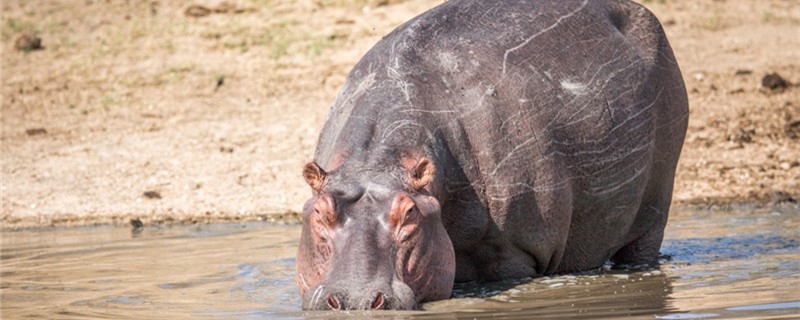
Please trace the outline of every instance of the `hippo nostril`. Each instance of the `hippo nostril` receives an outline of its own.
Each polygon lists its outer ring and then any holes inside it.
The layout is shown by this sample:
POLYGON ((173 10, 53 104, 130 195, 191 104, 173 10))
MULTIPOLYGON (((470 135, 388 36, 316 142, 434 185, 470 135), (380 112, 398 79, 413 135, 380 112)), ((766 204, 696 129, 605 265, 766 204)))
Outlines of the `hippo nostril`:
POLYGON ((339 310, 341 309, 341 305, 337 298, 333 295, 330 295, 327 299, 327 303, 329 307, 333 310, 339 310))
POLYGON ((370 308, 374 310, 375 309, 382 309, 384 302, 385 301, 384 296, 382 293, 378 293, 371 305, 370 308))

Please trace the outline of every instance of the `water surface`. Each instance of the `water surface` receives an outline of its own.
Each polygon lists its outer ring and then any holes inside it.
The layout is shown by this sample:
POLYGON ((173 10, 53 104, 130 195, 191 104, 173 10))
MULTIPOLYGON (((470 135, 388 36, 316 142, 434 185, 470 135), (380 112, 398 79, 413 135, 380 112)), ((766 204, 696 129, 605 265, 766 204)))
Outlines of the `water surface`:
POLYGON ((300 227, 260 223, 162 227, 151 227, 136 231, 120 227, 102 227, 11 232, 3 231, 0 272, 0 315, 4 319, 35 318, 39 319, 96 318, 146 319, 159 318, 182 319, 211 318, 337 318, 341 316, 376 316, 390 318, 548 318, 623 318, 663 319, 796 318, 800 313, 800 211, 794 210, 747 212, 673 211, 662 250, 663 256, 661 268, 629 271, 606 268, 588 273, 487 284, 461 284, 456 287, 454 299, 425 304, 423 312, 338 313, 302 312, 294 281, 294 258, 300 227))

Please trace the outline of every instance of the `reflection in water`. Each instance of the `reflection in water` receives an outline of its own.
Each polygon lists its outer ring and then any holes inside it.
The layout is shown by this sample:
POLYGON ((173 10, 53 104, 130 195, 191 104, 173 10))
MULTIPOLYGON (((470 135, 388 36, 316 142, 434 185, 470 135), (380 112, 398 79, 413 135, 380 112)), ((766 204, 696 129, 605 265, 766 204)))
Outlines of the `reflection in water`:
POLYGON ((631 271, 605 269, 590 273, 484 284, 459 284, 454 291, 455 299, 426 303, 422 312, 303 312, 294 282, 294 256, 300 227, 261 224, 142 228, 135 230, 107 227, 46 230, 2 233, 0 280, 2 318, 77 318, 92 317, 133 319, 158 317, 180 319, 204 317, 239 318, 338 318, 362 315, 396 318, 423 318, 450 319, 484 317, 503 318, 577 318, 618 317, 680 319, 746 317, 791 317, 800 311, 800 211, 779 213, 676 212, 672 215, 662 251, 666 258, 659 269, 631 271))

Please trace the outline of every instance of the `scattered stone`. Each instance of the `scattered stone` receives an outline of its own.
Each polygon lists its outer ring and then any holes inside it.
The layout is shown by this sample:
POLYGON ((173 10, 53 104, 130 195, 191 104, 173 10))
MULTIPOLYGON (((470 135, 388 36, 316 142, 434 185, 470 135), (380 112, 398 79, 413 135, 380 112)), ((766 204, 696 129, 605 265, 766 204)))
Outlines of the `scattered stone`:
POLYGON ((739 88, 729 91, 730 94, 736 94, 743 93, 746 91, 742 88, 739 88))
POLYGON ((191 5, 185 10, 184 14, 187 16, 198 18, 199 17, 203 17, 208 15, 211 14, 212 10, 204 6, 198 5, 191 5))
POLYGON ((664 21, 663 25, 666 26, 672 26, 677 24, 676 20, 672 19, 667 19, 669 20, 664 21))
POLYGON ((142 221, 138 218, 132 218, 134 219, 130 219, 130 223, 133 229, 133 230, 142 229, 144 225, 142 221))
POLYGON ((796 120, 788 123, 785 127, 785 131, 788 137, 792 139, 796 139, 800 138, 800 120, 796 120))
POLYGON ((25 31, 16 38, 15 43, 15 48, 18 50, 28 52, 42 49, 42 41, 40 37, 36 33, 32 31, 25 31))
POLYGON ((159 192, 150 190, 151 191, 145 191, 143 194, 144 197, 148 199, 160 199, 162 198, 159 192))
POLYGON ((370 0, 368 6, 373 8, 393 4, 400 3, 404 1, 405 0, 370 0))
POLYGON ((239 7, 232 3, 223 1, 224 2, 219 3, 216 7, 210 8, 200 5, 192 5, 188 7, 185 11, 185 15, 192 17, 202 17, 207 16, 213 13, 224 14, 238 14, 248 12, 252 12, 256 10, 253 8, 247 8, 239 7))
POLYGON ((777 73, 772 73, 765 75, 762 79, 762 86, 771 90, 784 89, 788 87, 788 82, 777 73))
POLYGON ((235 148, 231 147, 221 146, 220 148, 220 152, 225 153, 233 153, 234 149, 235 148))
POLYGON ((785 203, 790 203, 795 204, 797 203, 797 199, 796 199, 789 194, 783 191, 779 190, 774 190, 772 193, 771 205, 777 205, 785 203))
POLYGON ((255 11, 255 9, 251 8, 246 8, 238 7, 234 4, 229 2, 222 2, 216 6, 213 10, 216 13, 224 13, 222 14, 231 13, 238 14, 242 13, 255 11))
POLYGON ((754 72, 752 70, 744 69, 739 69, 735 71, 735 75, 737 76, 741 76, 748 75, 752 74, 754 72))
POLYGON ((30 128, 25 131, 28 136, 30 136, 43 135, 47 133, 46 129, 42 128, 30 128))
POLYGON ((753 142, 753 138, 756 134, 756 130, 754 129, 750 129, 746 130, 741 128, 739 128, 736 133, 730 135, 729 137, 729 141, 731 141, 735 143, 751 143, 753 142))
POLYGON ((615 277, 613 278, 624 279, 629 279, 629 275, 625 274, 615 274, 611 276, 615 277))

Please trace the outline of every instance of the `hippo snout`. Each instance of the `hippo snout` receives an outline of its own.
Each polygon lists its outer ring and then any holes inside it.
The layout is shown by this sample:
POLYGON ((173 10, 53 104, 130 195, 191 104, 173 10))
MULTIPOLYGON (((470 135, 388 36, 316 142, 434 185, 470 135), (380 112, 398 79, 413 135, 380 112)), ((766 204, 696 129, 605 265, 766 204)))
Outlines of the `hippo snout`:
POLYGON ((341 284, 322 284, 308 291, 303 300, 303 309, 310 310, 371 310, 400 309, 411 310, 416 308, 416 300, 410 288, 401 282, 396 281, 390 286, 380 286, 367 289, 341 284))

